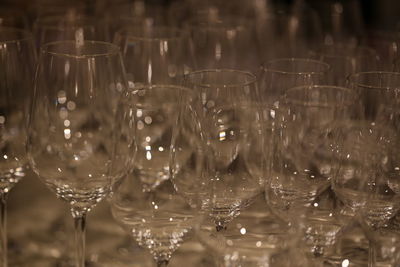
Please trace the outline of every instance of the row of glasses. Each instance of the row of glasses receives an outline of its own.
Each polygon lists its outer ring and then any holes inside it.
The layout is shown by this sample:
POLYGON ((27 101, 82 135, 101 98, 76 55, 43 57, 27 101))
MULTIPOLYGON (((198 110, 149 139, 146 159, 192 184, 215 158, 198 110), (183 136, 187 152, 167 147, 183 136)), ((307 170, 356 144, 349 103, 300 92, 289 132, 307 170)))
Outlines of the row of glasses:
MULTIPOLYGON (((150 68, 147 68, 147 72, 146 72, 148 80, 153 80, 155 76, 156 75, 151 75, 153 74, 154 66, 158 66, 160 64, 150 64, 150 68)), ((242 161, 249 161, 249 152, 248 154, 249 149, 245 146, 249 144, 245 142, 242 142, 246 144, 242 146, 245 147, 242 149, 241 147, 240 151, 243 151, 243 156, 239 156, 242 157, 245 159, 242 161)), ((246 111, 247 113, 252 113, 250 114, 245 114, 244 117, 253 118, 254 114, 258 114, 258 111, 255 112, 251 111, 248 112, 246 111)), ((247 172, 251 174, 252 176, 254 175, 250 173, 255 169, 253 167, 245 167, 249 169, 244 171, 247 172)), ((169 69, 171 70, 172 68, 172 71, 168 73, 168 77, 173 76, 174 71, 174 67, 172 66, 173 67, 169 69)), ((135 83, 137 80, 136 76, 133 76, 135 77, 131 81, 135 83)), ((238 124, 243 124, 241 123, 247 119, 241 119, 241 122, 238 124)), ((215 147, 219 148, 218 142, 213 142, 218 144, 216 145, 215 146, 215 147)), ((164 50, 165 53, 165 45, 164 48, 159 50, 160 52, 164 50)), ((211 111, 210 114, 214 112, 214 113, 218 113, 218 111, 211 111)), ((241 117, 238 115, 231 115, 234 117, 241 117)), ((248 166, 251 164, 253 164, 251 161, 250 163, 246 163, 247 165, 248 166)), ((214 198, 214 201, 216 197, 215 195, 209 198, 214 198)), ((227 118, 232 121, 229 122, 232 123, 230 122, 235 120, 234 119, 227 118)), ((218 127, 222 129, 223 127, 219 125, 218 127)), ((241 160, 237 160, 237 162, 240 162, 242 160, 239 158, 241 160)), ((273 83, 272 82, 271 86, 274 87, 273 83)), ((132 87, 131 83, 130 85, 129 83, 129 87, 132 87)), ((214 145, 210 145, 211 149, 214 145)), ((212 150, 208 148, 210 147, 205 147, 209 150, 212 150)), ((146 60, 147 63, 151 61, 147 60, 146 60)), ((244 128, 249 127, 247 126, 243 126, 244 128)), ((227 167, 230 168, 234 168, 231 166, 227 167)), ((278 86, 275 86, 275 88, 278 88, 278 86)), ((236 156, 233 156, 233 158, 236 158, 236 156)), ((229 172, 233 171, 231 170, 227 171, 229 172)), ((237 112, 236 111, 232 112, 233 113, 237 112)), ((232 153, 228 151, 227 153, 232 153)), ((218 150, 216 149, 214 148, 214 150, 218 150)), ((217 177, 219 179, 218 174, 217 177)), ((251 132, 250 130, 247 131, 251 132)), ((239 110, 238 113, 240 113, 239 110)), ((212 115, 209 116, 212 117, 212 115)), ((217 120, 219 119, 217 118, 216 118, 217 120)), ((221 133, 222 135, 224 134, 222 133, 221 133)), ((212 136, 212 134, 209 135, 212 136)), ((250 140, 250 139, 251 138, 247 139, 250 140)), ((254 152, 254 151, 255 150, 251 151, 254 152)), ((222 157, 224 157, 223 154, 222 157)), ((208 120, 203 120, 206 121, 208 120)), ((252 127, 254 126, 249 126, 252 127)), ((223 144, 222 147, 224 146, 223 144)), ((232 152, 235 153, 237 152, 232 152)), ((237 170, 232 170, 235 171, 237 170)))

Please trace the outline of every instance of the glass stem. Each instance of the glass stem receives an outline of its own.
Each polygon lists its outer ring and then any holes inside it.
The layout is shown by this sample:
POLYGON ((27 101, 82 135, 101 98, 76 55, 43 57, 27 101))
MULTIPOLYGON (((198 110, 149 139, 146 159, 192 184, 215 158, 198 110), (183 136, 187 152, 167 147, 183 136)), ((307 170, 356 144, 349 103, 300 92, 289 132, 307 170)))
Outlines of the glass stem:
POLYGON ((0 204, 0 220, 1 250, 1 267, 7 267, 8 265, 7 252, 8 254, 7 247, 7 198, 8 194, 4 192, 2 192, 0 198, 1 203, 0 204))
POLYGON ((80 214, 74 214, 75 237, 76 247, 76 267, 84 267, 85 265, 85 237, 86 219, 86 215, 87 214, 84 213, 80 214))
POLYGON ((368 267, 375 267, 376 263, 376 247, 373 241, 370 240, 369 243, 368 260, 368 267))

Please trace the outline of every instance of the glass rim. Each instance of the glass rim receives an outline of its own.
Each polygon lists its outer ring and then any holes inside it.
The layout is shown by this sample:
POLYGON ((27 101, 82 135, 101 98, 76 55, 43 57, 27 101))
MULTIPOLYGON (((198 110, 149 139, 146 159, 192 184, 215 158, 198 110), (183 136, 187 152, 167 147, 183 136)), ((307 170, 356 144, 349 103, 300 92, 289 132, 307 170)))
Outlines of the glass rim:
POLYGON ((385 75, 398 76, 400 79, 400 72, 382 71, 367 71, 365 72, 359 72, 351 74, 346 78, 347 82, 355 86, 365 88, 378 90, 385 89, 391 89, 400 88, 400 81, 398 87, 394 86, 378 86, 368 85, 364 83, 358 82, 355 81, 356 78, 361 76, 362 75, 385 75))
POLYGON ((153 26, 149 27, 149 31, 156 30, 165 30, 173 32, 177 36, 159 37, 150 37, 140 36, 133 34, 129 34, 135 32, 136 30, 140 30, 137 32, 142 32, 147 28, 139 25, 137 26, 126 26, 119 29, 115 34, 114 40, 117 36, 124 36, 128 38, 130 39, 128 40, 146 41, 150 41, 177 40, 183 39, 185 34, 187 34, 187 32, 176 27, 162 26, 153 26))
POLYGON ((58 56, 75 58, 79 59, 80 58, 89 58, 106 56, 117 55, 120 53, 120 48, 116 45, 112 43, 102 41, 86 40, 82 41, 84 42, 83 44, 87 43, 94 44, 102 45, 111 49, 108 53, 89 53, 78 55, 79 54, 65 53, 59 52, 49 51, 50 46, 56 46, 64 44, 73 44, 77 45, 75 40, 67 40, 63 41, 58 41, 46 43, 41 46, 40 50, 41 54, 48 54, 54 56, 58 56))
POLYGON ((184 80, 196 86, 198 86, 204 88, 211 88, 215 86, 214 84, 198 83, 190 82, 189 79, 192 76, 205 73, 239 73, 246 76, 251 78, 251 80, 243 83, 229 84, 220 84, 225 88, 231 88, 241 86, 246 86, 257 83, 257 76, 251 72, 242 70, 232 69, 204 69, 202 70, 198 70, 190 72, 189 73, 184 75, 184 80))
POLYGON ((5 40, 1 41, 0 39, 0 44, 15 43, 17 43, 23 41, 33 40, 33 36, 29 31, 22 29, 12 27, 8 27, 0 26, 0 33, 5 33, 5 32, 21 34, 21 37, 19 38, 10 38, 10 40, 5 40))
POLYGON ((262 63, 262 69, 264 72, 268 71, 273 73, 286 74, 306 75, 315 74, 322 74, 328 72, 331 68, 331 66, 327 63, 319 60, 308 58, 278 58, 280 59, 275 59, 262 63), (268 67, 267 68, 267 64, 273 63, 277 63, 275 62, 303 62, 316 63, 321 66, 325 66, 325 70, 319 71, 303 71, 299 72, 289 71, 280 70, 268 67))
POLYGON ((317 103, 313 103, 309 101, 304 101, 293 98, 287 98, 287 92, 295 91, 303 89, 308 90, 306 89, 313 88, 319 88, 326 91, 327 88, 339 90, 338 91, 346 92, 353 100, 357 100, 357 98, 358 94, 353 90, 349 88, 341 86, 327 85, 321 85, 315 84, 317 85, 304 85, 293 87, 285 91, 285 92, 282 96, 286 103, 298 105, 303 105, 309 107, 333 107, 348 106, 354 104, 351 100, 344 103, 332 104, 326 103, 326 104, 318 102, 317 103))

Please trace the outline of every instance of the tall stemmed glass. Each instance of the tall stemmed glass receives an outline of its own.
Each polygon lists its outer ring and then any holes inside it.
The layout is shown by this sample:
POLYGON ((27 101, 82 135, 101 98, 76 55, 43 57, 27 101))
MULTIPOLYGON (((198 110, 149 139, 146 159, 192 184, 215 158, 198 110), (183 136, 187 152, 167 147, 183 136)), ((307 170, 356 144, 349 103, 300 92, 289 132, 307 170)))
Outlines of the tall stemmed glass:
POLYGON ((187 67, 185 63, 190 57, 185 57, 185 47, 183 33, 175 28, 154 26, 150 27, 125 27, 116 33, 114 42, 120 46, 122 51, 130 89, 132 93, 129 100, 132 104, 131 108, 134 121, 134 134, 136 146, 136 153, 131 174, 115 187, 115 192, 112 202, 112 211, 115 218, 141 246, 148 248, 159 266, 167 265, 173 253, 184 241, 192 229, 194 212, 180 196, 176 194, 170 179, 169 156, 173 128, 179 110, 178 105, 180 96, 189 94, 190 90, 178 86, 187 67))
POLYGON ((338 138, 336 129, 340 122, 351 116, 356 95, 350 89, 338 87, 313 85, 297 87, 287 90, 280 102, 277 110, 275 122, 275 147, 272 158, 272 169, 266 184, 266 195, 268 204, 273 212, 287 221, 297 224, 300 215, 304 215, 306 210, 310 208, 315 198, 330 186, 329 182, 335 172, 334 159, 336 155, 335 149, 338 138))
POLYGON ((199 70, 188 74, 185 80, 185 84, 196 92, 196 97, 181 106, 179 122, 174 134, 171 169, 174 185, 179 193, 184 196, 193 208, 197 208, 208 213, 214 222, 217 230, 223 230, 233 218, 239 215, 240 211, 251 203, 253 199, 262 192, 259 176, 250 171, 251 161, 258 161, 257 157, 248 156, 249 150, 250 138, 255 136, 250 132, 255 129, 255 125, 260 125, 261 118, 257 102, 259 96, 255 76, 251 73, 228 69, 199 70))
POLYGON ((173 185, 170 180, 169 159, 172 135, 178 113, 179 98, 191 94, 190 90, 182 87, 170 85, 154 85, 150 87, 139 88, 133 91, 130 97, 132 105, 130 109, 135 122, 133 130, 138 149, 135 158, 135 162, 132 174, 128 175, 113 188, 112 211, 114 217, 141 246, 146 248, 151 252, 157 266, 166 266, 175 250, 185 241, 190 234, 195 222, 195 212, 180 195, 176 193, 173 185))
MULTIPOLYGON (((129 27, 121 29, 115 34, 114 43, 120 46, 121 48, 130 89, 135 90, 155 87, 168 88, 172 91, 172 88, 179 84, 185 71, 189 67, 184 63, 187 58, 185 52, 186 47, 184 42, 183 33, 175 28, 154 26, 156 27, 129 27)), ((137 135, 138 150, 135 162, 135 171, 139 172, 142 180, 148 183, 149 187, 155 187, 161 182, 169 177, 168 172, 168 160, 162 160, 158 162, 163 165, 164 175, 156 173, 162 170, 161 166, 154 166, 155 173, 148 173, 150 165, 155 161, 150 161, 145 157, 149 152, 147 145, 153 142, 147 141, 148 137, 154 140, 163 135, 164 131, 170 127, 170 123, 149 123, 149 126, 143 129, 144 134, 137 135)), ((153 153, 158 154, 159 152, 157 147, 149 146, 153 153)), ((160 89, 160 93, 167 92, 160 89)), ((155 90, 149 92, 155 92, 155 90)))
POLYGON ((116 121, 113 117, 116 113, 119 96, 126 88, 125 74, 118 47, 108 43, 78 40, 52 43, 44 45, 41 50, 35 81, 34 96, 32 100, 31 113, 29 124, 29 132, 28 147, 29 159, 33 170, 50 189, 59 197, 71 205, 71 211, 75 222, 76 238, 76 266, 81 267, 85 265, 85 224, 86 214, 110 192, 113 179, 122 175, 123 169, 116 166, 125 166, 125 161, 119 157, 120 149, 115 149, 118 140, 116 135, 123 131, 114 131, 116 121))
POLYGON ((364 109, 363 114, 365 121, 363 128, 369 135, 348 135, 349 141, 346 148, 351 149, 347 154, 358 160, 360 155, 368 156, 364 162, 371 162, 366 166, 350 160, 345 160, 342 169, 343 175, 339 175, 334 181, 334 187, 339 199, 354 209, 361 210, 360 216, 362 225, 370 242, 369 253, 369 265, 374 266, 376 260, 374 238, 378 229, 393 219, 398 221, 400 208, 399 203, 399 159, 397 150, 399 141, 398 126, 398 105, 399 101, 398 90, 400 86, 400 73, 392 72, 362 72, 351 75, 348 79, 349 85, 361 95, 364 109), (345 175, 350 172, 357 174, 351 176, 345 175), (359 138, 354 141, 350 139, 355 137, 359 138), (368 140, 365 136, 369 136, 368 140))
POLYGON ((25 148, 26 140, 26 124, 28 109, 33 77, 33 70, 36 58, 33 40, 31 34, 21 30, 10 28, 0 28, 0 74, 1 78, 0 87, 0 190, 0 235, 1 241, 0 245, 1 253, 0 262, 2 267, 7 267, 7 245, 6 222, 6 202, 8 193, 17 182, 24 176, 28 162, 27 161, 25 148))

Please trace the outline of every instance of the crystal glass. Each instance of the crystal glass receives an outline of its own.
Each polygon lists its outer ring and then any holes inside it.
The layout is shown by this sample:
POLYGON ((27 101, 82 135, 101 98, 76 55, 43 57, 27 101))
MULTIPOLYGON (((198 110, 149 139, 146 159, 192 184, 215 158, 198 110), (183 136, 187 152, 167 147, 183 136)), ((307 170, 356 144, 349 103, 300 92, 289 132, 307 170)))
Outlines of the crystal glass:
POLYGON ((129 83, 129 86, 137 88, 143 86, 150 86, 153 84, 176 85, 181 83, 183 74, 189 71, 191 65, 190 62, 191 59, 188 53, 188 44, 185 40, 185 36, 183 32, 175 28, 158 26, 152 27, 133 26, 121 29, 114 35, 114 43, 120 46, 122 53, 129 83))
POLYGON ((297 58, 284 58, 267 61, 262 66, 262 75, 260 81, 260 88, 264 102, 272 104, 277 101, 285 91, 293 87, 305 85, 325 84, 331 69, 328 64, 318 60, 297 58))
POLYGON ((295 224, 299 222, 299 216, 304 215, 306 211, 321 193, 329 187, 331 178, 335 172, 336 167, 334 161, 336 154, 335 147, 339 138, 337 130, 338 123, 353 115, 353 105, 357 95, 350 89, 339 87, 314 85, 297 87, 287 90, 280 101, 279 106, 276 110, 274 126, 275 147, 272 157, 272 168, 266 183, 266 194, 267 202, 273 212, 285 220, 295 224))
POLYGON ((323 45, 310 53, 311 57, 325 62, 331 66, 331 71, 328 77, 327 83, 338 86, 345 86, 347 77, 351 74, 359 72, 376 71, 380 68, 380 59, 376 51, 369 47, 363 46, 354 46, 343 44, 335 44, 331 45, 323 45))
POLYGON ((350 204, 356 204, 361 218, 360 223, 363 227, 370 242, 369 264, 375 264, 376 258, 376 242, 380 243, 383 239, 376 238, 380 235, 384 236, 393 221, 397 224, 400 207, 399 206, 399 159, 397 150, 399 141, 398 128, 398 105, 399 101, 398 90, 400 83, 400 73, 386 72, 367 72, 355 74, 349 77, 349 83, 363 98, 365 122, 363 126, 363 132, 357 129, 347 136, 356 137, 355 141, 351 139, 347 147, 353 153, 357 153, 356 158, 360 158, 360 153, 364 157, 363 164, 354 164, 345 160, 344 173, 351 171, 357 175, 350 176, 346 175, 339 175, 335 185, 337 192, 347 192, 339 197, 345 200, 351 199, 350 204))
POLYGON ((2 78, 0 85, 0 160, 0 246, 1 251, 0 266, 7 267, 7 261, 6 206, 7 195, 12 188, 21 178, 25 176, 27 165, 28 165, 25 148, 26 140, 26 125, 32 88, 33 71, 36 60, 35 50, 32 35, 25 31, 12 28, 0 28, 0 49, 1 53, 0 64, 0 74, 2 78))
POLYGON ((300 238, 288 225, 281 221, 277 220, 272 216, 266 214, 260 215, 245 211, 232 221, 230 227, 224 231, 217 232, 207 218, 203 218, 203 220, 196 228, 196 234, 201 241, 209 250, 220 267, 235 267, 246 266, 253 267, 276 266, 282 267, 299 266, 317 266, 307 259, 301 249, 298 249, 300 238))
POLYGON ((76 266, 85 266, 85 215, 100 201, 107 196, 111 189, 112 182, 124 174, 128 164, 124 157, 129 157, 125 144, 120 145, 121 140, 130 139, 119 137, 126 132, 124 128, 117 127, 123 118, 115 119, 116 114, 124 114, 117 111, 119 99, 121 95, 127 87, 124 69, 118 47, 108 43, 92 41, 66 41, 46 44, 42 47, 35 79, 35 85, 29 121, 28 155, 33 170, 46 185, 60 198, 70 204, 75 223, 76 236, 76 266))
POLYGON ((262 191, 262 183, 256 173, 249 171, 253 161, 261 161, 256 157, 248 156, 250 140, 254 135, 250 132, 261 124, 261 112, 258 105, 259 96, 255 77, 252 73, 226 69, 194 71, 185 77, 185 85, 197 94, 187 102, 181 105, 180 117, 173 137, 171 167, 173 182, 177 190, 188 202, 193 207, 208 213, 218 230, 224 229, 231 220, 239 214, 241 210, 250 204, 262 191))
POLYGON ((192 209, 182 197, 176 193, 170 179, 170 172, 169 168, 172 134, 178 114, 180 98, 191 94, 190 90, 182 87, 167 85, 154 85, 150 87, 139 88, 133 91, 130 97, 131 107, 129 112, 133 115, 135 138, 137 148, 133 173, 125 177, 121 182, 116 184, 111 202, 114 217, 141 246, 147 248, 152 254, 157 266, 166 266, 175 250, 189 237, 195 221, 196 211, 192 209))

